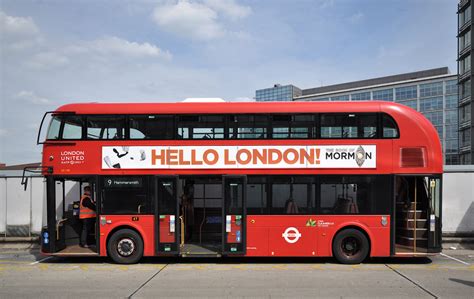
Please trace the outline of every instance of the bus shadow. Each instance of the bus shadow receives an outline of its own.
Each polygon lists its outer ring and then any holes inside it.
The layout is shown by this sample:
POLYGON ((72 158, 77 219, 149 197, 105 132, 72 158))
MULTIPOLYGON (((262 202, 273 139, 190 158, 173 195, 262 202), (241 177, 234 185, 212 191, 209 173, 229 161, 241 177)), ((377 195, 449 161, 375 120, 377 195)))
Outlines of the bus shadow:
MULTIPOLYGON (((139 264, 340 264, 334 258, 328 257, 303 257, 299 258, 295 257, 221 257, 217 258, 205 257, 188 257, 184 258, 180 257, 145 257, 140 260, 139 264)), ((109 257, 55 257, 47 260, 40 263, 49 264, 115 264, 109 257)), ((431 264, 432 260, 427 257, 403 258, 372 258, 365 261, 361 264, 371 264, 375 265, 380 264, 431 264)), ((44 256, 38 259, 44 258, 44 256)))

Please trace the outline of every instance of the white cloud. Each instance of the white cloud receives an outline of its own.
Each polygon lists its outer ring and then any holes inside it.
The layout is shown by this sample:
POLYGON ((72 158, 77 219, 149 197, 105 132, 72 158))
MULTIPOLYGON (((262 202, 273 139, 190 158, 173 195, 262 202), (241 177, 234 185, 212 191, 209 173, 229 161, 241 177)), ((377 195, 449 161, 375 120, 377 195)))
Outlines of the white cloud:
POLYGON ((163 50, 155 45, 146 42, 142 43, 133 42, 113 36, 89 41, 79 41, 73 45, 65 46, 58 45, 42 52, 32 55, 23 63, 28 67, 36 69, 49 69, 63 67, 69 65, 76 65, 80 61, 82 67, 88 62, 94 64, 98 61, 101 63, 108 61, 119 61, 123 63, 127 61, 142 58, 158 58, 168 60, 172 58, 171 53, 163 50))
POLYGON ((25 90, 18 92, 14 97, 17 99, 36 105, 47 105, 52 104, 50 100, 43 97, 38 96, 38 95, 31 91, 23 91, 25 90))
POLYGON ((254 98, 246 97, 235 97, 237 98, 233 98, 226 101, 235 102, 255 102, 255 99, 254 98))
POLYGON ((0 129, 0 136, 2 136, 3 137, 8 135, 8 131, 5 129, 0 129))
POLYGON ((26 48, 31 45, 40 40, 40 31, 34 21, 31 17, 20 17, 10 16, 6 14, 0 10, 0 38, 5 47, 16 49, 26 48))
POLYGON ((362 12, 358 12, 354 14, 349 17, 349 21, 353 24, 359 23, 364 17, 364 14, 362 12))
POLYGON ((8 16, 2 11, 0 11, 0 25, 1 31, 5 34, 13 36, 33 36, 39 33, 39 30, 35 23, 31 17, 25 17, 27 18, 20 17, 8 16))
POLYGON ((234 21, 248 16, 252 11, 250 7, 241 5, 232 0, 205 0, 197 2, 193 2, 186 0, 179 0, 177 1, 168 1, 157 5, 153 12, 152 17, 155 23, 162 29, 182 37, 205 41, 212 40, 223 37, 229 32, 225 27, 225 20, 229 19, 234 21))
POLYGON ((204 3, 209 7, 217 11, 222 13, 226 16, 234 20, 241 18, 247 17, 252 11, 250 7, 237 4, 234 0, 205 0, 204 3))
POLYGON ((334 6, 336 0, 321 0, 319 4, 321 9, 332 7, 334 6))
POLYGON ((176 4, 168 3, 157 6, 153 13, 153 20, 163 29, 181 36, 199 40, 211 40, 223 36, 225 31, 217 20, 217 13, 212 9, 200 3, 193 3, 185 1, 178 1, 176 4))
POLYGON ((168 51, 164 51, 158 47, 147 42, 143 43, 132 42, 127 40, 112 36, 99 39, 93 41, 83 42, 76 47, 70 49, 75 49, 75 51, 84 52, 92 52, 104 55, 118 55, 132 57, 157 57, 169 59, 173 56, 168 51))
POLYGON ((43 52, 33 55, 29 61, 25 62, 25 63, 28 67, 37 68, 50 68, 61 67, 68 64, 70 60, 69 59, 69 58, 57 52, 51 51, 47 51, 49 52, 43 52))

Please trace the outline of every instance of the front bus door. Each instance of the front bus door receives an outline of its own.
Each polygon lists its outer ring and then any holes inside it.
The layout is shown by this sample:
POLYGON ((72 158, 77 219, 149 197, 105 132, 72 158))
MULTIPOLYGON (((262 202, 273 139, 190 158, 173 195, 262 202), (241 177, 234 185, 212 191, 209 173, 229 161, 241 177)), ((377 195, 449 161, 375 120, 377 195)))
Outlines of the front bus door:
POLYGON ((156 255, 175 255, 179 253, 180 237, 179 207, 177 191, 178 181, 178 176, 157 176, 155 182, 155 192, 156 196, 155 213, 156 232, 155 235, 155 249, 156 255))
POLYGON ((247 181, 246 176, 223 176, 223 203, 222 224, 223 229, 222 250, 224 255, 244 255, 246 252, 246 183, 247 181))

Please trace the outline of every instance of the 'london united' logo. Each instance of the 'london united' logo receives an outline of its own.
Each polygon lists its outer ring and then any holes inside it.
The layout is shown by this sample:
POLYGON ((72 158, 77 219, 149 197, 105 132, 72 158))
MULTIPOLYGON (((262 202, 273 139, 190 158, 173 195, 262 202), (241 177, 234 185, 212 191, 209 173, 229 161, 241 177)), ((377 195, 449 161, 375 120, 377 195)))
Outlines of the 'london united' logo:
POLYGON ((284 232, 282 235, 282 236, 285 240, 287 242, 291 244, 296 243, 300 238, 302 236, 300 232, 294 227, 288 227, 284 232))

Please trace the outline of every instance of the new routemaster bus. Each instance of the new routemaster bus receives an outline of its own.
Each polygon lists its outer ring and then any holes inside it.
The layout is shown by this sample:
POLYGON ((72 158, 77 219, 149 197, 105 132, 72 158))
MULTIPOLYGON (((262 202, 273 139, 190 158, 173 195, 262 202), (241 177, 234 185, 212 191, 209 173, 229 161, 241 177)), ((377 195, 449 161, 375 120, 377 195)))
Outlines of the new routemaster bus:
POLYGON ((437 131, 423 115, 408 107, 388 102, 371 101, 367 102, 296 102, 261 103, 254 102, 192 103, 86 103, 65 105, 48 114, 51 119, 43 144, 42 172, 47 182, 47 225, 41 233, 41 247, 44 254, 60 256, 77 255, 109 256, 116 263, 135 263, 143 256, 326 257, 333 256, 341 263, 359 263, 369 257, 408 256, 422 256, 441 252, 441 193, 442 153, 437 131), (77 204, 85 186, 90 186, 97 209, 95 229, 89 236, 91 247, 79 247, 81 223, 78 217, 77 204))

